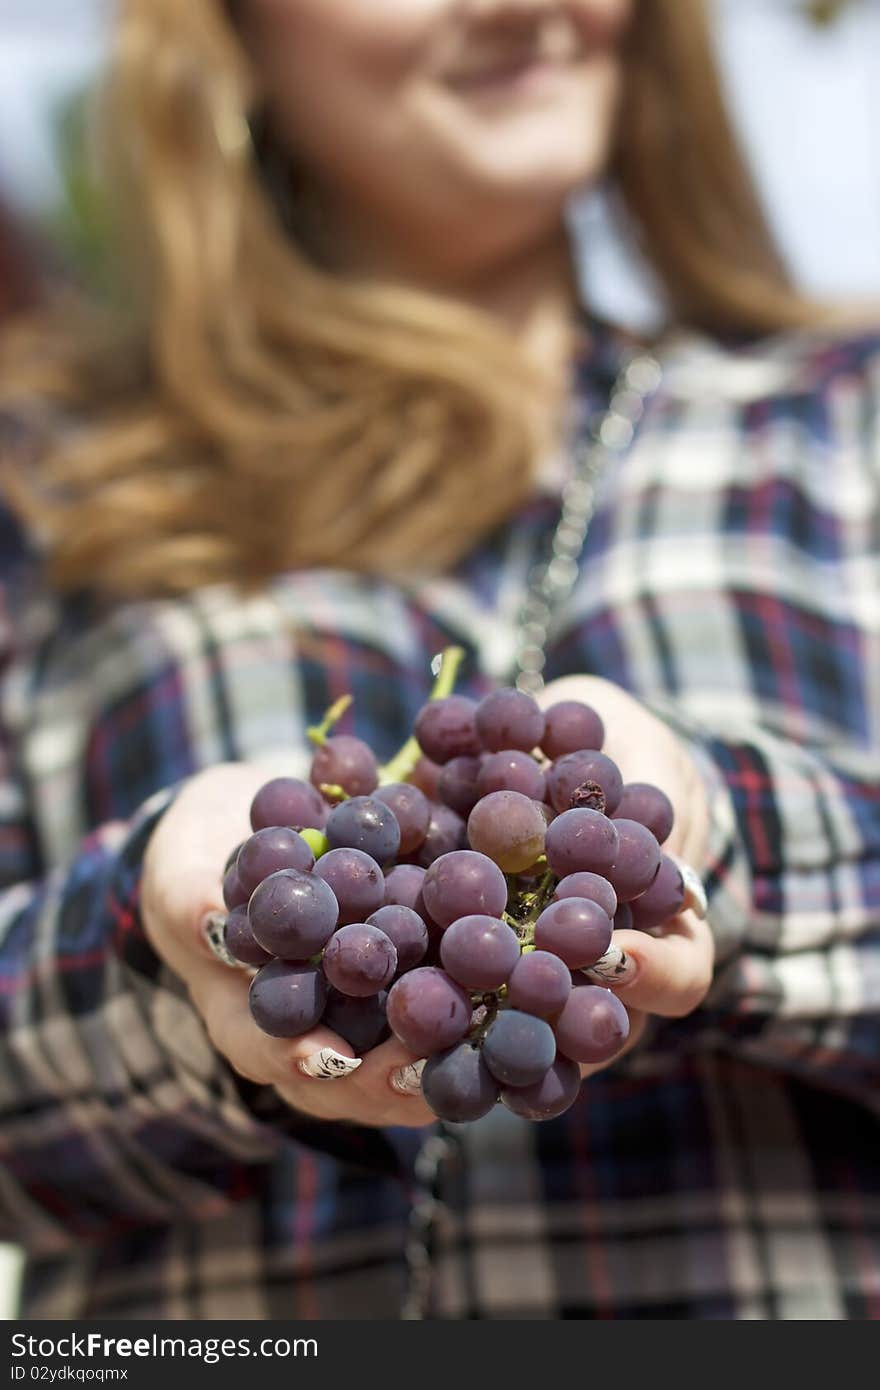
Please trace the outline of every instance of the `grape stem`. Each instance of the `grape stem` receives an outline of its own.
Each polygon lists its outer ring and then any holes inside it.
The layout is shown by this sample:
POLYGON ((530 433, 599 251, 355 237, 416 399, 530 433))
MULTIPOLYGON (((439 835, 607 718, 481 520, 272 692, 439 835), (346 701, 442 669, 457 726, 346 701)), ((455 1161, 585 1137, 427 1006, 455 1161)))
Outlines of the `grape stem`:
POLYGON ((308 727, 306 731, 308 738, 312 744, 318 747, 323 746, 326 742, 331 730, 353 702, 353 698, 349 693, 341 697, 330 706, 320 724, 308 727))
POLYGON ((529 893, 521 895, 520 901, 523 907, 522 916, 518 917, 508 912, 502 913, 502 919, 515 930, 520 941, 523 954, 534 950, 534 929, 537 921, 550 899, 558 881, 554 872, 547 870, 536 889, 529 893))
POLYGON ((348 794, 343 787, 337 784, 326 784, 322 783, 318 788, 326 800, 330 801, 339 802, 349 799, 348 794))
MULTIPOLYGON (((384 785, 408 781, 422 755, 422 751, 415 737, 410 737, 394 757, 379 770, 379 784, 384 785)), ((429 696, 430 701, 445 698, 453 692, 461 664, 465 654, 463 648, 452 646, 445 649, 441 655, 437 674, 429 696)))

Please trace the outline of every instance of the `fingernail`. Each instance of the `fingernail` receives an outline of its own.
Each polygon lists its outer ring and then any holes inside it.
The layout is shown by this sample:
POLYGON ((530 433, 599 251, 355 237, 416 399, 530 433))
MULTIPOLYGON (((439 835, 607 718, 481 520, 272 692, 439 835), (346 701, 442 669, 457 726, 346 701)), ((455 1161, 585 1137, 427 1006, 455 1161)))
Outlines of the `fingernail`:
POLYGON ((317 1079, 336 1079, 349 1075, 361 1066, 363 1059, 346 1057, 329 1047, 325 1047, 297 1062, 298 1069, 307 1076, 317 1079))
POLYGON ((583 968, 581 973, 591 980, 604 986, 629 984, 635 979, 638 969, 635 959, 613 942, 604 955, 591 966, 583 968))
POLYGON ((422 1059, 407 1064, 390 1075, 389 1080, 392 1089, 403 1095, 413 1095, 421 1093, 421 1075, 427 1059, 422 1059))
POLYGON ((704 886, 699 876, 693 868, 683 860, 675 857, 675 861, 681 872, 685 892, 684 909, 689 909, 702 919, 706 918, 708 907, 707 897, 704 886))
POLYGON ((239 961, 228 951, 225 942, 225 928, 227 917, 225 912, 217 910, 206 914, 202 921, 201 930, 213 955, 225 965, 240 969, 248 970, 250 967, 239 961))

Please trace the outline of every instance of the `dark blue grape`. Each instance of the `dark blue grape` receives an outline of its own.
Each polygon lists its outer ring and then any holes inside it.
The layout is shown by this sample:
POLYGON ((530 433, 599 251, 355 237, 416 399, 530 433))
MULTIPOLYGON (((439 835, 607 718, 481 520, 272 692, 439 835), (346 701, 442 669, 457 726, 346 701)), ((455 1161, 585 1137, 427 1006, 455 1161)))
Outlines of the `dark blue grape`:
POLYGON ((478 1048, 466 1041, 445 1051, 431 1056, 424 1067, 421 1080, 422 1092, 427 1103, 438 1117, 448 1122, 459 1123, 477 1120, 488 1113, 498 1101, 499 1086, 487 1068, 478 1048))
POLYGON ((356 997, 339 993, 331 987, 328 991, 328 997, 322 1020, 324 1025, 349 1043, 358 1055, 368 1052, 385 1040, 390 1034, 386 1016, 387 991, 365 997, 356 997))
POLYGON ((504 1086, 528 1086, 540 1081, 555 1060, 556 1046, 553 1030, 545 1020, 519 1010, 505 1009, 498 1013, 486 1032, 483 1044, 483 1059, 494 1077, 504 1086))
POLYGON ((328 884, 337 900, 339 910, 338 923, 342 925, 364 920, 383 903, 385 892, 385 881, 379 866, 370 855, 356 849, 342 848, 330 850, 320 857, 315 866, 314 873, 328 884))
POLYGON ((400 828, 391 808, 375 798, 363 796, 355 796, 337 805, 328 818, 325 831, 331 849, 346 847, 357 849, 372 857, 378 864, 383 865, 395 859, 400 847, 400 828))
POLYGON ((337 902, 329 886, 317 876, 290 870, 282 870, 265 879, 255 890, 248 904, 249 919, 255 939, 271 955, 294 961, 308 960, 322 949, 336 927, 338 916, 337 902))
POLYGON ((249 1003, 252 1016, 260 1029, 272 1037, 291 1038, 306 1033, 320 1021, 326 1001, 326 986, 323 974, 318 968, 307 964, 295 964, 282 960, 273 960, 260 968, 252 980, 249 992, 249 1003))
POLYGON ((253 935, 246 905, 240 905, 229 912, 224 929, 224 944, 231 955, 237 960, 247 965, 258 967, 268 962, 273 957, 261 947, 253 935))

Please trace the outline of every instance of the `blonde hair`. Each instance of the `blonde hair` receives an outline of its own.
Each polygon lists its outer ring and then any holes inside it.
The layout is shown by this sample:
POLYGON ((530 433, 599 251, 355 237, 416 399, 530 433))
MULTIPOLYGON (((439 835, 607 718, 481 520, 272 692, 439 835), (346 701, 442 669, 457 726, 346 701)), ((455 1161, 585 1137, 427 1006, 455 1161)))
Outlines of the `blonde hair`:
MULTIPOLYGON (((256 91, 246 54, 218 0, 123 0, 103 109, 103 132, 112 138, 112 183, 126 209, 131 266, 138 268, 136 311, 101 328, 83 316, 51 333, 40 327, 32 353, 17 345, 14 391, 57 400, 74 413, 77 428, 62 430, 34 467, 15 474, 11 497, 44 538, 53 580, 60 588, 89 585, 120 595, 182 591, 218 579, 252 585, 285 568, 330 565, 387 573, 448 566, 524 500, 531 487, 546 385, 497 321, 474 308, 404 287, 341 279, 319 268, 281 224, 266 192, 244 124, 256 91)), ((640 0, 626 49, 627 83, 610 172, 678 319, 718 333, 761 333, 807 323, 816 313, 791 289, 766 227, 724 109, 702 0, 640 0)))

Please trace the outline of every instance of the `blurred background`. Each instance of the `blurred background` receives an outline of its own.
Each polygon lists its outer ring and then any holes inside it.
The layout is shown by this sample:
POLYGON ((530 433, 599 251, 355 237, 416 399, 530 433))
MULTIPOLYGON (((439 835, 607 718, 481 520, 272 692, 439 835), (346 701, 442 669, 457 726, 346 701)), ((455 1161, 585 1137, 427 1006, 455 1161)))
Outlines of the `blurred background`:
MULTIPOLYGON (((825 295, 880 299, 880 0, 713 0, 719 52, 733 110, 777 236, 796 278, 807 289, 825 295)), ((0 0, 0 316, 28 302, 36 283, 36 272, 91 281, 101 272, 101 215, 84 174, 81 141, 86 96, 105 52, 114 0, 0 0)), ((656 312, 649 276, 611 224, 600 196, 571 208, 584 282, 591 304, 611 318, 635 326, 649 325, 656 312)), ((0 1246, 0 1315, 9 1316, 17 1273, 16 1252, 0 1246)))
MULTIPOLYGON (((714 0, 718 45, 734 111, 777 235, 797 279, 806 288, 824 294, 880 296, 880 0, 714 0)), ((114 0, 0 0, 0 203, 14 221, 0 235, 0 312, 28 292, 19 251, 27 250, 58 271, 93 274, 100 251, 100 231, 83 174, 80 144, 84 94, 102 62, 114 0)), ((586 287, 597 310, 638 327, 651 321, 654 310, 650 281, 629 248, 622 246, 599 197, 572 208, 586 287)))

